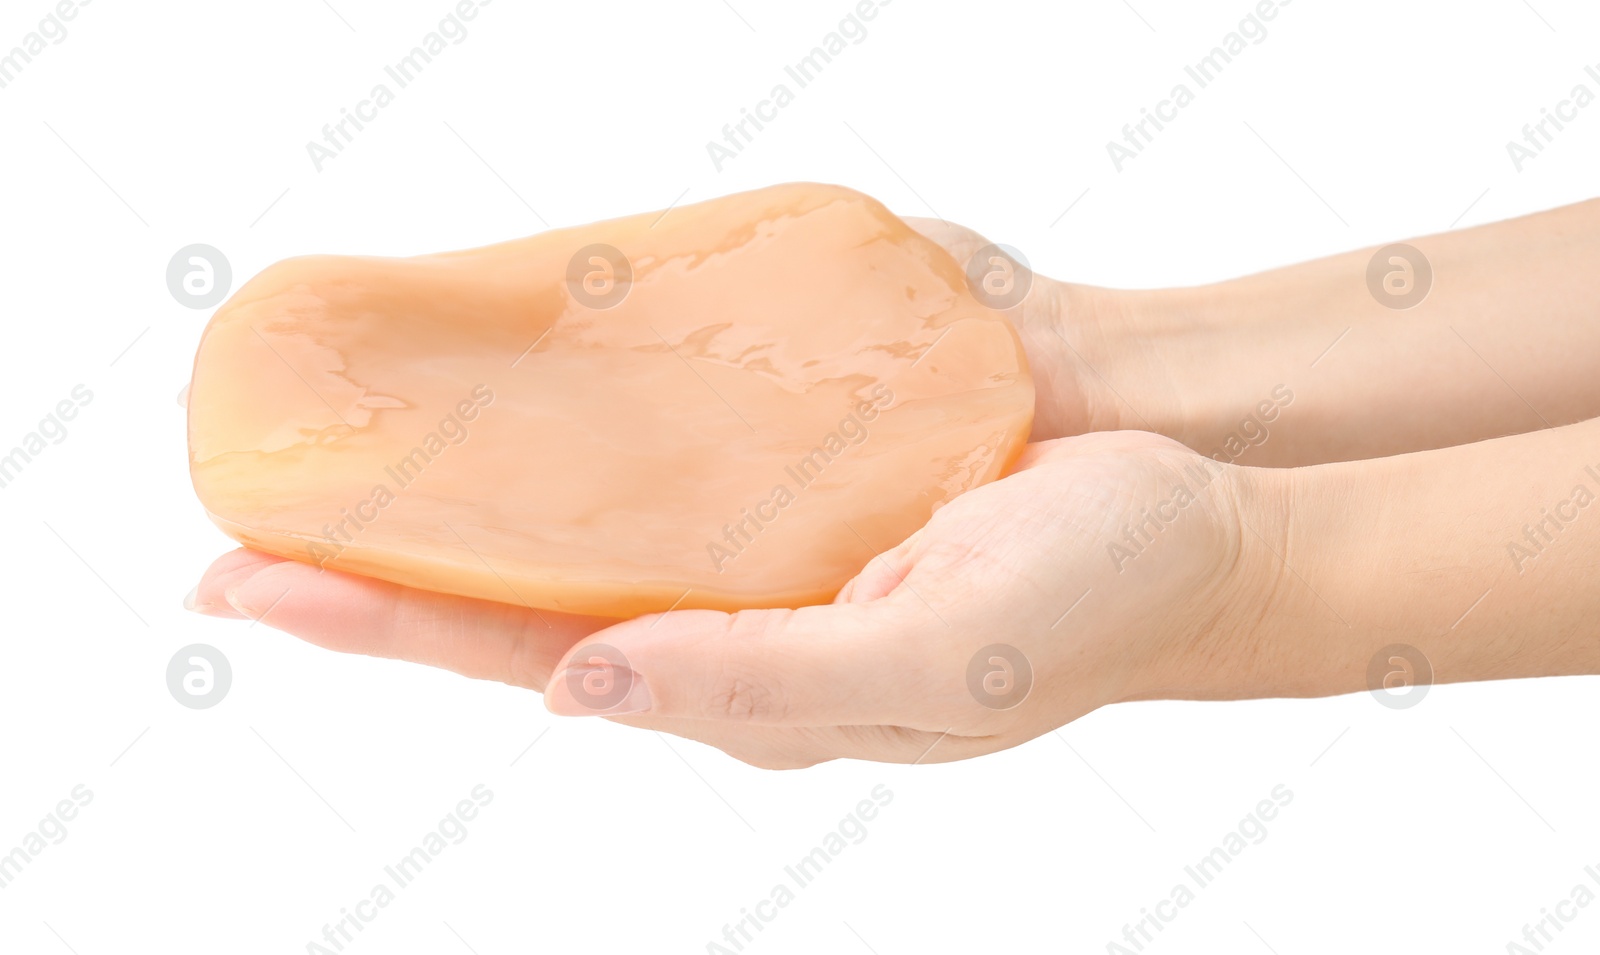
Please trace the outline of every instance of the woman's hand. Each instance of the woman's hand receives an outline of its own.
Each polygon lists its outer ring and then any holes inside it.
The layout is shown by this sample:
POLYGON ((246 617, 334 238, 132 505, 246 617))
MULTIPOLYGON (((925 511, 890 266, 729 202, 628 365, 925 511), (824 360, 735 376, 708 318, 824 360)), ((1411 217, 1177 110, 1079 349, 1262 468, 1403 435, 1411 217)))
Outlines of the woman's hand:
POLYGON ((1120 431, 1032 445, 1011 476, 956 498, 902 545, 873 558, 831 605, 788 610, 678 611, 617 623, 426 593, 243 551, 219 559, 196 592, 197 609, 253 617, 329 648, 398 657, 545 691, 547 706, 556 714, 601 716, 706 742, 756 766, 797 767, 839 757, 908 762, 960 759, 1017 745, 1114 701, 1165 694, 1208 695, 1220 663, 1234 656, 1254 611, 1250 598, 1271 584, 1276 560, 1242 521, 1267 503, 1255 500, 1245 471, 1218 464, 1159 436, 1120 431))
MULTIPOLYGON (((1397 312, 1368 288, 1370 253, 1353 253, 1204 289, 1118 294, 1035 277, 1028 295, 1010 309, 1041 395, 1033 438, 1096 432, 1032 445, 1013 475, 960 496, 899 547, 875 557, 830 606, 736 612, 683 611, 618 622, 433 594, 242 550, 216 561, 191 599, 199 612, 257 619, 330 649, 401 658, 546 692, 554 712, 597 715, 705 741, 758 766, 801 766, 841 756, 908 762, 958 759, 1015 745, 1118 699, 1325 695, 1362 689, 1399 645, 1439 681, 1600 672, 1600 651, 1576 636, 1592 629, 1600 592, 1581 584, 1600 560, 1600 524, 1586 515, 1600 495, 1599 421, 1396 458, 1268 472, 1213 461, 1292 464, 1439 447, 1600 414, 1592 371, 1600 334, 1589 313, 1595 272, 1568 266, 1600 247, 1600 202, 1418 241, 1435 287, 1418 305, 1397 312), (1121 431, 1132 426, 1168 434, 1211 456, 1154 435, 1121 431), (1517 316, 1541 314, 1535 338, 1517 316)), ((916 220, 965 266, 988 243, 959 226, 916 220)))
MULTIPOLYGON (((1202 287, 1131 291, 1076 285, 1034 274, 1022 301, 1004 310, 1020 334, 1038 388, 1033 441, 1098 430, 1144 430, 1166 435, 1200 452, 1232 463, 1279 467, 1363 459, 1445 447, 1584 421, 1600 415, 1600 393, 1593 370, 1600 364, 1600 329, 1592 305, 1600 296, 1600 272, 1590 265, 1600 253, 1600 199, 1511 220, 1342 254, 1202 287)), ((970 274, 986 274, 993 254, 983 236, 939 220, 913 219, 906 221, 948 250, 970 274)))

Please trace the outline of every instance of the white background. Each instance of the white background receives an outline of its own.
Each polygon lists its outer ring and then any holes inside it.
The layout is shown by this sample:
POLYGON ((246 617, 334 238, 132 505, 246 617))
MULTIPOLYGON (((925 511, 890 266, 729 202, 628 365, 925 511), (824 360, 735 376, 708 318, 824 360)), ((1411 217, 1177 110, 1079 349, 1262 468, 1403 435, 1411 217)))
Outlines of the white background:
MULTIPOLYGON (((80 382, 95 398, 0 496, 5 614, 0 662, 0 855, 11 850, 79 783, 94 800, 0 895, 0 950, 22 952, 302 952, 478 783, 495 794, 482 816, 348 946, 350 952, 704 951, 879 783, 894 800, 745 950, 756 952, 1104 951, 1279 783, 1294 801, 1146 950, 1158 952, 1499 952, 1600 863, 1592 737, 1600 712, 1594 678, 1435 687, 1420 705, 1395 712, 1363 694, 1324 700, 1118 705, 1012 751, 960 764, 906 767, 839 762, 792 774, 759 771, 698 745, 599 722, 550 718, 536 694, 393 662, 331 655, 261 626, 197 617, 179 605, 208 562, 231 545, 204 517, 188 481, 180 392, 208 312, 184 308, 166 290, 166 263, 183 245, 212 243, 232 260, 235 286, 274 260, 306 252, 410 254, 476 245, 793 179, 843 182, 908 215, 940 214, 1023 249, 1039 271, 1085 282, 1143 287, 1211 280, 1378 242, 1504 218, 1592 196, 1600 151, 1600 105, 1592 106, 1519 174, 1505 145, 1600 65, 1600 11, 1580 0, 1298 1, 1120 175, 1104 150, 1251 9, 1248 0, 933 3, 898 0, 720 174, 705 149, 849 11, 851 3, 760 0, 556 4, 497 1, 320 174, 304 149, 450 10, 449 0, 95 3, 0 93, 1 448, 9 449, 80 382), (233 690, 215 709, 188 710, 169 695, 164 670, 177 648, 213 644, 233 663, 233 690)), ((0 52, 35 28, 49 0, 8 0, 0 10, 0 52)), ((1600 904, 1581 911, 1547 951, 1592 951, 1600 941, 1600 904)))

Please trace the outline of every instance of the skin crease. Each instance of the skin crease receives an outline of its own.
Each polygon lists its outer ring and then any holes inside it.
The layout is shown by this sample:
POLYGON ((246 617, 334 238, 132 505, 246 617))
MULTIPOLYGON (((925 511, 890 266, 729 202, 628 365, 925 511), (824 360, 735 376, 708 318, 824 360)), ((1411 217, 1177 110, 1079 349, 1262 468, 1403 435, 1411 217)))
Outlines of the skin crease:
MULTIPOLYGON (((791 610, 679 611, 627 621, 571 616, 425 592, 237 549, 208 568, 189 605, 203 614, 256 619, 328 649, 400 658, 545 692, 552 712, 596 715, 705 742, 756 766, 791 769, 842 756, 904 763, 955 760, 1014 746, 1114 701, 1157 698, 1211 699, 1324 695, 1365 689, 1371 657, 1392 642, 1415 645, 1430 658, 1436 682, 1600 671, 1593 625, 1600 597, 1584 575, 1600 561, 1600 501, 1576 510, 1532 560, 1515 561, 1506 547, 1581 483, 1600 491, 1600 422, 1536 429, 1600 415, 1600 323, 1592 318, 1600 282, 1587 267, 1600 243, 1600 205, 1593 202, 1414 243, 1435 262, 1435 293, 1403 316, 1373 304, 1362 279, 1371 249, 1193 291, 1116 293, 1037 278, 1027 301, 1011 311, 1035 375, 1038 405, 1032 444, 1010 476, 960 496, 907 541, 873 561, 828 605, 791 610), (1147 429, 1208 449, 1266 393, 1292 358, 1302 367, 1349 327, 1319 388, 1303 387, 1266 442, 1225 466, 1147 429), (967 687, 972 656, 995 642, 1016 646, 1032 665, 1032 691, 1011 710, 982 707, 967 687), (588 709, 565 671, 592 660, 598 643, 633 668, 601 673, 633 690, 610 710, 588 709), (1134 557, 1117 560, 1107 547, 1150 510, 1170 515, 1134 557), (1520 343, 1487 351, 1494 377, 1461 341, 1520 343), (1519 321, 1532 309, 1550 320, 1535 340, 1519 321), (1278 469, 1240 466, 1344 461, 1379 453, 1397 457, 1278 469), (1421 342, 1438 354, 1431 364, 1399 349, 1421 342), (1272 302, 1296 302, 1293 319, 1274 319, 1272 302), (1183 507, 1171 504, 1180 484, 1195 492, 1183 507)), ((962 261, 986 240, 955 225, 908 219, 962 261)))

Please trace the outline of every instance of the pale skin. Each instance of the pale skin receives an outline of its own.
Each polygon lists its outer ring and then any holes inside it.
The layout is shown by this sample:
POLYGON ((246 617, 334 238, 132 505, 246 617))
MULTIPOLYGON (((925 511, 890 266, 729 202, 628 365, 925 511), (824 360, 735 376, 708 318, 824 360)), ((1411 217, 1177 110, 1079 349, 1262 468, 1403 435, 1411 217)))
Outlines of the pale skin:
MULTIPOLYGON (((1381 306, 1365 281, 1371 249, 1200 288, 1128 293, 1036 278, 1027 300, 1007 313, 1019 329, 1039 388, 1033 443, 1009 476, 957 498, 908 540, 874 560, 827 606, 725 613, 692 609, 628 620, 579 617, 419 591, 241 549, 220 557, 204 574, 191 608, 215 616, 256 619, 328 649, 399 658, 541 691, 555 714, 600 717, 703 741, 756 766, 792 769, 839 757, 910 763, 961 759, 1017 745, 1110 703, 1134 700, 1321 696, 1368 689, 1372 658, 1394 643, 1420 650, 1435 683, 1600 672, 1600 402, 1600 201, 1411 242, 1433 265, 1433 290, 1406 311, 1381 306), (1250 444, 1229 446, 1226 438, 1281 384, 1294 394, 1250 444), (994 660, 995 644, 1019 653, 1031 675, 994 660), (1001 682, 970 681, 974 658, 1001 682)), ((956 225, 912 221, 963 262, 987 241, 956 225)))

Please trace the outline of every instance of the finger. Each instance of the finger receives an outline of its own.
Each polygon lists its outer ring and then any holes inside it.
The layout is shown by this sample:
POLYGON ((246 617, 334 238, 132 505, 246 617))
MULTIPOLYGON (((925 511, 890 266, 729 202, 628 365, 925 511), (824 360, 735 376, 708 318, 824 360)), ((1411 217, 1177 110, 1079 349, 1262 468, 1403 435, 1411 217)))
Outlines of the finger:
POLYGON ((284 558, 245 548, 238 548, 217 558, 203 574, 200 582, 185 600, 185 607, 203 614, 232 619, 245 619, 225 599, 225 590, 246 579, 256 571, 270 564, 281 562, 284 558))
POLYGON ((898 595, 868 604, 838 604, 789 610, 746 610, 731 614, 701 610, 672 612, 628 621, 593 634, 570 650, 546 692, 546 707, 559 715, 624 715, 648 713, 652 716, 785 726, 819 726, 886 723, 914 725, 938 723, 941 708, 960 701, 942 659, 940 625, 926 608, 913 609, 898 595))
POLYGON ((227 590, 226 599, 242 614, 326 649, 410 661, 446 669, 473 678, 488 679, 542 691, 556 663, 582 637, 617 621, 610 618, 584 617, 425 591, 290 560, 265 565, 227 590))
POLYGON ((906 575, 910 572, 913 549, 918 541, 924 537, 926 528, 920 528, 904 541, 889 550, 874 555, 864 568, 841 589, 835 600, 835 604, 854 604, 869 603, 883 598, 893 593, 904 584, 906 575))

